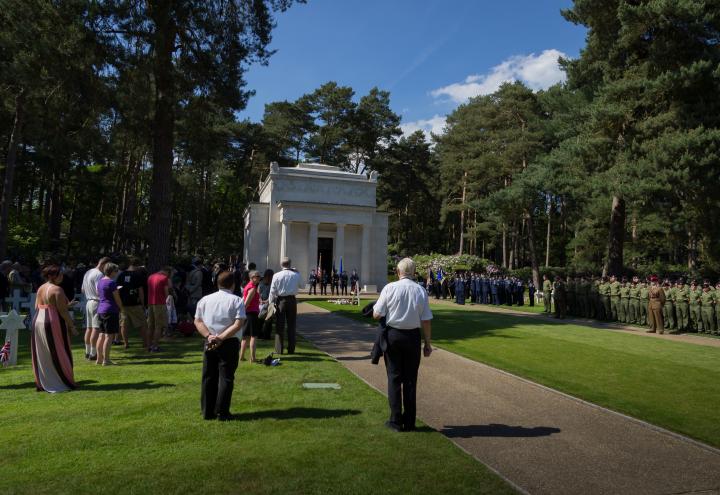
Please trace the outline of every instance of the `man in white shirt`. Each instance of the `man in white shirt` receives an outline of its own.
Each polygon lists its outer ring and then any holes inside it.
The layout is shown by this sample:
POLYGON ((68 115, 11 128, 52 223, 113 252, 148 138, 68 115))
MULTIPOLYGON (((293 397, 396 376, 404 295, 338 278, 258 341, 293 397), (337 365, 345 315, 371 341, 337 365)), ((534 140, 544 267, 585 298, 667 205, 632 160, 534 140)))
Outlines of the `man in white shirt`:
POLYGON ((97 289, 97 282, 104 277, 103 271, 106 264, 111 260, 107 257, 103 257, 99 261, 96 267, 87 271, 84 276, 81 290, 86 299, 85 313, 86 321, 86 329, 84 338, 85 346, 85 357, 89 360, 96 360, 96 346, 99 335, 100 323, 98 314, 99 296, 97 289))
POLYGON ((296 321, 297 309, 296 296, 299 290, 302 286, 302 281, 299 273, 291 269, 291 262, 289 258, 285 257, 281 261, 282 270, 274 274, 272 278, 268 302, 276 304, 276 323, 275 352, 279 354, 283 353, 283 345, 285 325, 287 324, 287 338, 288 342, 287 349, 288 354, 292 354, 295 352, 296 340, 296 321))
POLYGON ((204 419, 211 420, 216 418, 223 421, 231 419, 230 406, 234 384, 234 376, 238 365, 240 344, 237 334, 241 329, 246 317, 243 299, 233 294, 234 286, 234 278, 231 272, 225 271, 220 273, 217 280, 219 291, 205 296, 198 302, 194 322, 199 333, 207 339, 206 349, 204 353, 201 392, 201 406, 204 419))
POLYGON ((373 315, 376 320, 385 317, 387 329, 387 349, 384 356, 388 379, 388 396, 391 413, 390 420, 386 422, 386 426, 395 431, 415 431, 416 407, 416 392, 418 371, 421 357, 420 353, 421 343, 420 328, 422 328, 424 344, 423 352, 425 357, 429 357, 432 352, 431 341, 431 324, 432 316, 426 291, 415 280, 415 263, 409 258, 404 258, 398 264, 396 269, 399 280, 385 286, 373 308, 373 315))

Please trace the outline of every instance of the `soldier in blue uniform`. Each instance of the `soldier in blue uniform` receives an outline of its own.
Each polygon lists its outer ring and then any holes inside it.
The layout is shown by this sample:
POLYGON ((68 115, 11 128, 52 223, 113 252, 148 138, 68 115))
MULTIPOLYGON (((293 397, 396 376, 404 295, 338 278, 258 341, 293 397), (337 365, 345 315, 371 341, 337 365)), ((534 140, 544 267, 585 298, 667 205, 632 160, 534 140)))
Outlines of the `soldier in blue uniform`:
POLYGON ((516 284, 516 291, 517 305, 519 306, 523 306, 524 304, 524 285, 522 280, 521 279, 517 279, 516 284))
POLYGON ((455 284, 455 295, 456 303, 461 305, 465 305, 465 284, 462 275, 456 273, 455 284))
POLYGON ((494 305, 498 305, 500 304, 499 297, 499 281, 495 278, 493 278, 490 283, 490 287, 492 300, 492 304, 494 305))
POLYGON ((528 279, 528 284, 529 305, 529 306, 534 307, 534 301, 536 289, 532 280, 533 279, 528 279))
POLYGON ((317 285, 318 279, 315 270, 312 270, 308 280, 309 286, 310 284, 309 294, 317 295, 317 285))

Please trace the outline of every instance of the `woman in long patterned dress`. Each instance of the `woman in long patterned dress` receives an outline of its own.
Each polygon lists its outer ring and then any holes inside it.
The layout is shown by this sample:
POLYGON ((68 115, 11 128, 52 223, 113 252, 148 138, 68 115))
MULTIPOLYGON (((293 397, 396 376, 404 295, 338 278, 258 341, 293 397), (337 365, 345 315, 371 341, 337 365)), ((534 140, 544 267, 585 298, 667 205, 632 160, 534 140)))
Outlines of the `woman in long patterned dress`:
POLYGON ((46 283, 38 289, 36 299, 36 310, 31 333, 31 348, 33 369, 35 377, 36 389, 52 393, 68 391, 77 388, 73 374, 73 364, 70 341, 70 333, 77 335, 73 321, 68 311, 68 301, 60 285, 63 279, 63 275, 59 266, 51 265, 44 268, 42 273, 46 283))

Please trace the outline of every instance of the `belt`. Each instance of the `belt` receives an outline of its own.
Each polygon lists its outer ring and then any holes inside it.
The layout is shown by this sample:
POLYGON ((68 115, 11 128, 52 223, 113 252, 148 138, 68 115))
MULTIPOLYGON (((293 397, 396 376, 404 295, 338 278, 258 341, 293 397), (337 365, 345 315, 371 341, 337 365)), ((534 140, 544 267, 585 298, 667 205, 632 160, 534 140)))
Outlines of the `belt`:
POLYGON ((407 329, 402 329, 394 327, 393 327, 390 325, 386 325, 386 328, 389 330, 407 331, 411 331, 420 330, 420 328, 418 327, 407 329))
POLYGON ((278 296, 278 299, 283 299, 294 298, 297 296, 293 295, 287 295, 285 296, 278 296))
POLYGON ((99 301, 99 299, 92 298, 88 298, 85 300, 90 301, 99 301))

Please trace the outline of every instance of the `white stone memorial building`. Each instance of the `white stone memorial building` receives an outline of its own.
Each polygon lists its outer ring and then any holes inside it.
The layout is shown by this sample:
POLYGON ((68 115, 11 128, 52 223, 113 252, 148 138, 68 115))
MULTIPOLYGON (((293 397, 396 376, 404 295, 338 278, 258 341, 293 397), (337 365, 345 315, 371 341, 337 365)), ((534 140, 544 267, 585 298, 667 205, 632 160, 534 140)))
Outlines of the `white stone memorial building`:
POLYGON ((343 269, 349 276, 354 268, 360 276, 360 286, 370 292, 379 291, 387 282, 387 240, 388 214, 377 211, 376 196, 377 174, 354 174, 332 166, 305 162, 294 167, 281 167, 272 162, 268 177, 260 184, 259 201, 250 204, 244 214, 244 260, 255 263, 260 271, 267 267, 277 271, 282 257, 288 256, 305 281, 313 268, 320 266, 328 272, 334 267, 339 271, 341 259, 343 269))

